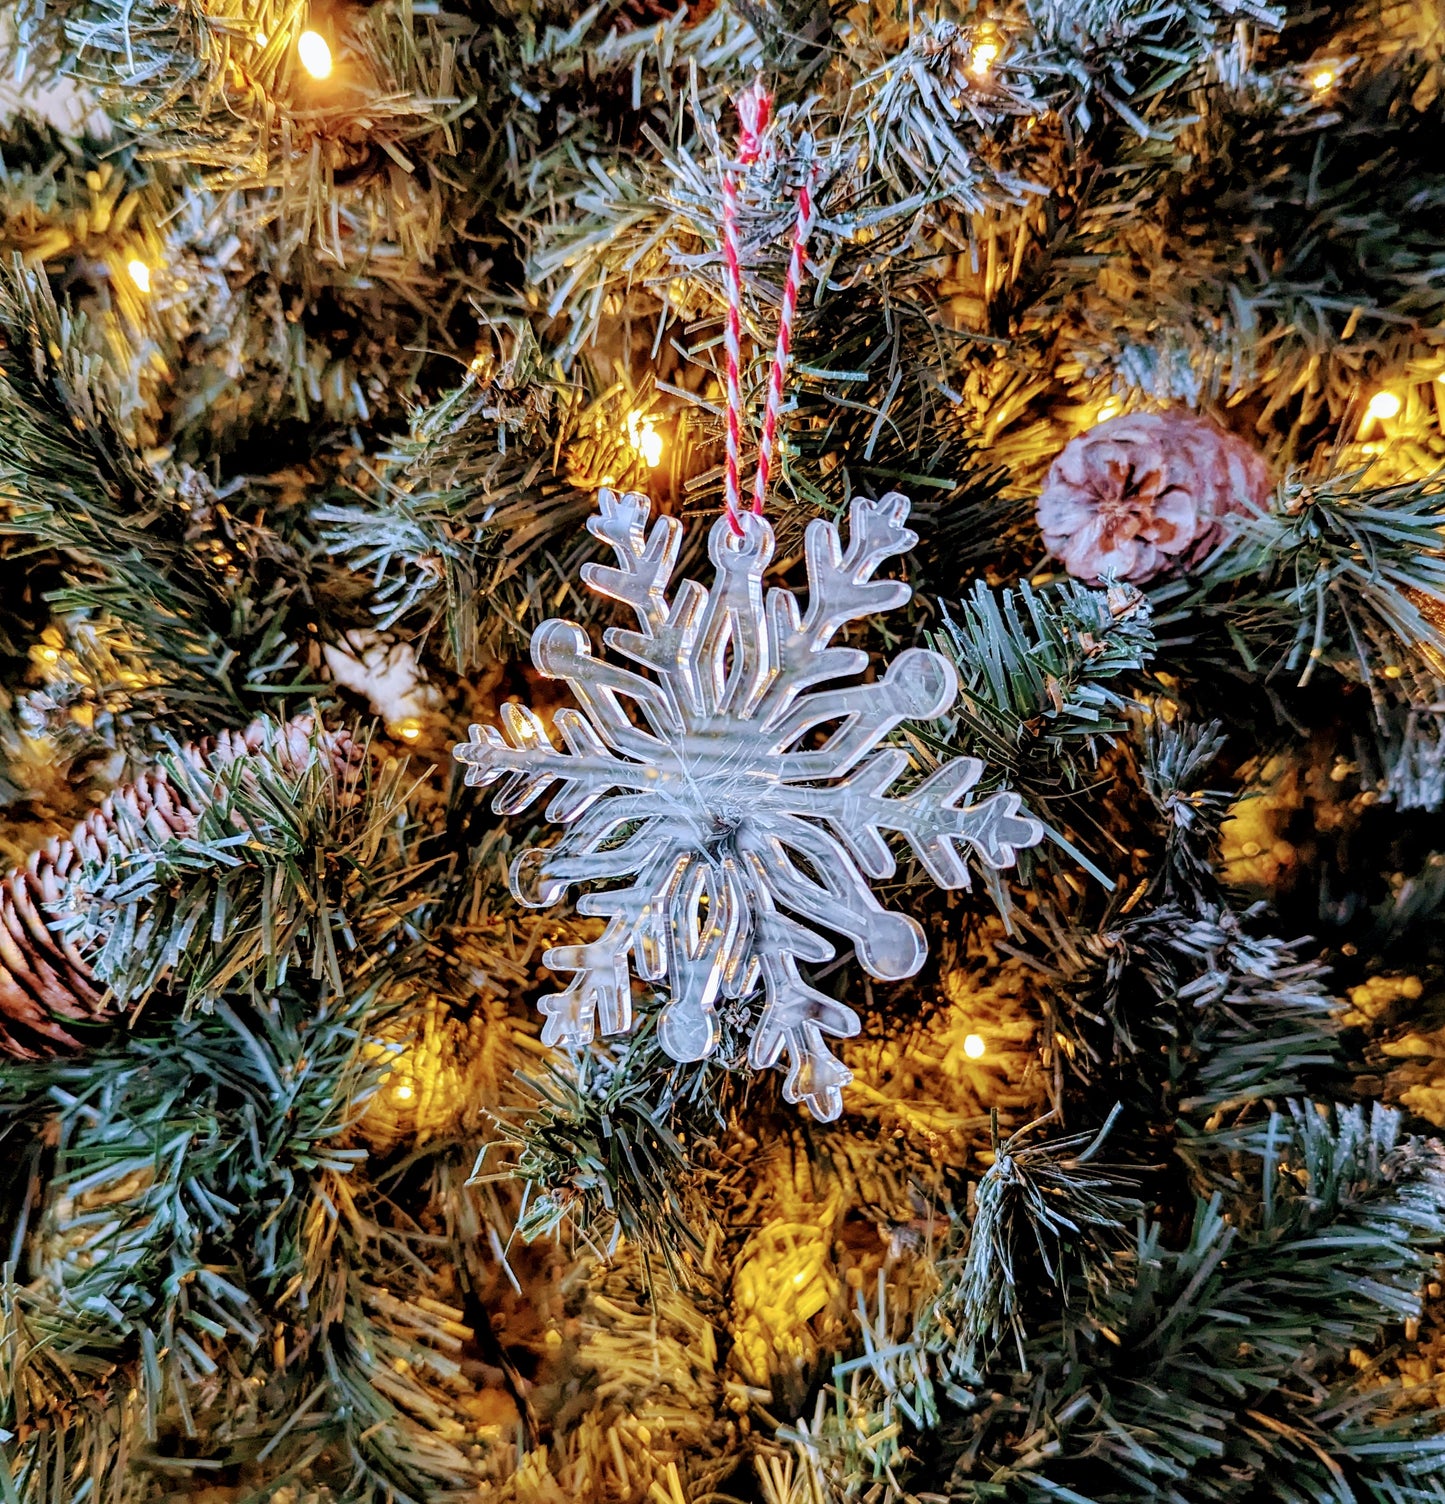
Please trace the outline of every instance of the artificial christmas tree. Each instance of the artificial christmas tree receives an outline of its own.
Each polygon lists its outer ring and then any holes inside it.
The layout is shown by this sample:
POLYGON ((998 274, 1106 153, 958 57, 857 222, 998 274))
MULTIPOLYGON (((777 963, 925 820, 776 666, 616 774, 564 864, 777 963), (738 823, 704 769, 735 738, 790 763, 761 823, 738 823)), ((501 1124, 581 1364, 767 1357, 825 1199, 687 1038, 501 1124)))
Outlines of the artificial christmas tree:
POLYGON ((1445 20, 1426 4, 1269 7, 1251 0, 1006 0, 993 5, 461 1, 291 5, 268 0, 28 0, 9 11, 0 179, 0 1090, 0 1499, 18 1504, 927 1503, 1445 1501, 1440 1255, 1445 1245, 1445 879, 1445 254, 1442 243, 1445 20))

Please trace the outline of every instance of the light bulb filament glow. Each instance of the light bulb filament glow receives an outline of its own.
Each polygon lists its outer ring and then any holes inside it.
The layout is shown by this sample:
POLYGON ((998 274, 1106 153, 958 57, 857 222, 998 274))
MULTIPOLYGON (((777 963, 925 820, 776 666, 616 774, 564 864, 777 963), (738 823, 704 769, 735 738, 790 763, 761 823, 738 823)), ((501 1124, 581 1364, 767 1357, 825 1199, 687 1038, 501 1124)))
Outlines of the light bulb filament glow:
POLYGON ((974 48, 968 66, 969 70, 975 77, 982 77, 986 75, 999 55, 1001 49, 998 43, 990 41, 978 42, 974 48))
POLYGON ((151 277, 150 270, 146 263, 138 258, 133 258, 127 262, 127 272, 136 288, 143 293, 149 293, 151 286, 151 277))
POLYGON ((332 70, 332 57, 330 47, 322 36, 314 30, 306 30, 297 40, 297 52, 302 65, 311 76, 317 79, 323 79, 329 76, 332 70))
POLYGON ((628 415, 626 427, 629 441, 650 468, 655 468, 661 463, 664 447, 663 437, 656 429, 652 418, 634 411, 628 415))
POLYGON ((1401 412, 1402 400, 1397 393, 1387 390, 1382 390, 1375 393, 1370 399, 1366 409, 1366 417, 1376 420, 1386 420, 1395 418, 1401 412))
POLYGON ((1334 84, 1336 80, 1336 75, 1333 69, 1327 68, 1321 68, 1312 74, 1309 81, 1312 88, 1316 93, 1323 93, 1329 90, 1334 84))
POLYGON ((976 1060, 982 1058, 986 1051, 986 1045, 982 1035, 971 1033, 965 1037, 963 1044, 964 1052, 967 1058, 976 1060))

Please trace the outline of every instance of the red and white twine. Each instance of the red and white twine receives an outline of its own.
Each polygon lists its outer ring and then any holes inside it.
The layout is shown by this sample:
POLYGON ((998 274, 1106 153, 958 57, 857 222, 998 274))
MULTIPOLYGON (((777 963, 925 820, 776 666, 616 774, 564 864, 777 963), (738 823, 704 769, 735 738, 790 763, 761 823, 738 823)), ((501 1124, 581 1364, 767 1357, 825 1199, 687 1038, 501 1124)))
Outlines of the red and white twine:
MULTIPOLYGON (((724 269, 727 304, 725 331, 727 401, 724 487, 726 513, 733 536, 741 536, 740 452, 743 405, 741 386, 741 320, 742 286, 737 223, 737 179, 731 167, 722 174, 722 206, 724 269)), ((791 252, 784 283, 777 340, 768 383, 752 506, 755 516, 763 513, 772 463, 797 300, 805 268, 805 254, 814 219, 810 174, 799 190, 791 252)), ((735 99, 740 122, 737 165, 750 166, 758 160, 771 112, 772 98, 759 81, 735 99)))
POLYGON ((784 282, 776 346, 771 367, 760 441, 752 510, 757 515, 762 515, 770 474, 786 368, 790 353, 792 328, 805 262, 806 245, 811 232, 814 216, 810 174, 798 191, 796 219, 789 262, 784 282))
MULTIPOLYGON (((741 391, 741 277, 737 222, 737 179, 731 168, 723 170, 722 182, 723 246, 727 305, 725 335, 727 397, 725 481, 725 506, 733 534, 741 536, 739 463, 742 402, 741 391)), ((737 162, 743 166, 752 165, 760 156, 762 139, 771 111, 771 97, 758 81, 735 100, 741 126, 737 162)))

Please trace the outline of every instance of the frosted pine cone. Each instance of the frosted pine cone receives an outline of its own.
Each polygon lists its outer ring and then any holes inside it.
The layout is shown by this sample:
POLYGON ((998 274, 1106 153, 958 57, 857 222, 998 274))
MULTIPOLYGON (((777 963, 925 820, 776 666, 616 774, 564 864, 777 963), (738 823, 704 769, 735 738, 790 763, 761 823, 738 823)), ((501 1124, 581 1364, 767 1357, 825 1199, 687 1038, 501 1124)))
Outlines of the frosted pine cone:
POLYGON ((1073 439, 1051 466, 1038 503, 1037 518, 1047 550, 1076 578, 1093 582, 1107 575, 1140 584, 1165 571, 1186 569, 1199 562, 1220 541, 1224 516, 1263 507, 1273 485, 1263 458, 1247 444, 1210 421, 1186 412, 1132 414, 1107 421, 1073 439))
MULTIPOLYGON (((188 836, 195 827, 199 813, 193 792, 177 786, 158 768, 113 793, 64 839, 53 839, 0 881, 0 1054, 25 1059, 80 1048, 73 1026, 101 1022, 116 1016, 116 1001, 95 978, 85 946, 76 946, 50 924, 51 917, 68 909, 74 885, 83 883, 88 866, 148 838, 160 841, 188 836)), ((180 756, 203 790, 208 781, 238 761, 267 759, 283 773, 298 774, 316 755, 327 758, 338 781, 350 778, 365 754, 345 730, 327 731, 306 715, 282 724, 257 721, 241 732, 223 731, 216 739, 181 749, 180 756)))

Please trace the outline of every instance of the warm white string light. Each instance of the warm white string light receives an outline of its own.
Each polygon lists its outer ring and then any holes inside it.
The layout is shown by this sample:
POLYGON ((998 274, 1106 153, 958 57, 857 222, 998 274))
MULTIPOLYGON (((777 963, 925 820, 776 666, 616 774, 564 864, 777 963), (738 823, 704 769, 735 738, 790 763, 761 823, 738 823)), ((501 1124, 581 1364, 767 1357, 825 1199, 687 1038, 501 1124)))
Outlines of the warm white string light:
POLYGON ((981 41, 975 45, 968 65, 969 71, 977 77, 982 77, 987 74, 998 57, 1001 50, 999 44, 993 41, 981 41))
POLYGON ((664 442, 661 433, 657 431, 653 418, 634 411, 629 414, 626 425, 628 438, 631 445, 641 456, 649 468, 656 468, 661 462, 664 449, 664 442))
POLYGON ((302 65, 313 78, 323 79, 329 76, 332 71, 332 59, 331 50, 325 39, 315 30, 307 30, 300 35, 297 42, 297 53, 302 65))

